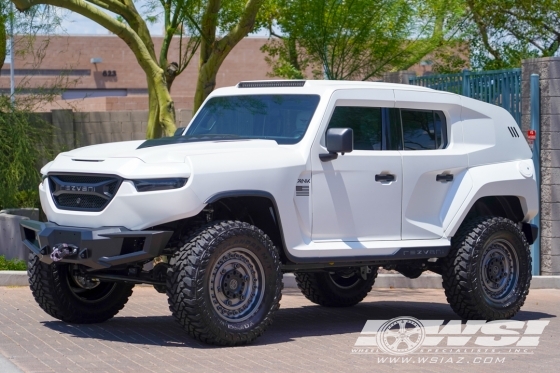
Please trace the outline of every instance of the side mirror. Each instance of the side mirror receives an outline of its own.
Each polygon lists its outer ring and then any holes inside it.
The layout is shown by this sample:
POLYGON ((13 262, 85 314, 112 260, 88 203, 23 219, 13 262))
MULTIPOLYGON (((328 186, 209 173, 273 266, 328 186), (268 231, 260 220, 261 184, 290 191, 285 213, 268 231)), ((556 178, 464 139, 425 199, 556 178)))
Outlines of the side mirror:
POLYGON ((327 154, 320 154, 320 159, 323 161, 329 161, 337 158, 339 152, 343 155, 353 151, 353 130, 350 128, 332 128, 327 131, 326 136, 326 146, 329 153, 327 154))
POLYGON ((173 136, 176 137, 177 137, 181 136, 184 131, 186 127, 180 127, 175 130, 177 131, 175 131, 173 136))

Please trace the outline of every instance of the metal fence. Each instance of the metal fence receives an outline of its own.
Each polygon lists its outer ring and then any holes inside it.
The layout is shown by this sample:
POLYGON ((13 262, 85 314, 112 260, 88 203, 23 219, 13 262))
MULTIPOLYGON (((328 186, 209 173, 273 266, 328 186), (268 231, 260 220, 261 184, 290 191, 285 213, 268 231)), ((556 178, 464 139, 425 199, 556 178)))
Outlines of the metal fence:
POLYGON ((465 70, 461 73, 454 74, 432 75, 417 77, 411 77, 408 84, 423 86, 435 89, 460 94, 472 98, 497 105, 509 111, 520 126, 521 124, 521 69, 511 69, 509 70, 500 70, 480 72, 473 72, 465 70))

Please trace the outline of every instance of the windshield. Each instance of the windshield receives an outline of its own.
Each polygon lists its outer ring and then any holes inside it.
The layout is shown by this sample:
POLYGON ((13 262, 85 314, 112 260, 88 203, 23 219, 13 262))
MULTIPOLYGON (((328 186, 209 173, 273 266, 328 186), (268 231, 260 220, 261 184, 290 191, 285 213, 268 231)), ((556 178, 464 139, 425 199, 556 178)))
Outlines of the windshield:
POLYGON ((211 99, 202 107, 200 112, 187 130, 185 136, 220 138, 267 139, 274 140, 279 144, 294 144, 300 141, 305 133, 319 101, 319 95, 246 95, 244 96, 233 96, 215 97, 211 99))

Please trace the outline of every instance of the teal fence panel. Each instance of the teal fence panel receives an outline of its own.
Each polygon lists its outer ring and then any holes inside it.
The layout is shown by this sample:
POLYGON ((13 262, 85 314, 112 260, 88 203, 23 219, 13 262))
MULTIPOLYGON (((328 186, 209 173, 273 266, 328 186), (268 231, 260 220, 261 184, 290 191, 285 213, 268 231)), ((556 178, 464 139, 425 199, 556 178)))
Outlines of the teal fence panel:
POLYGON ((450 92, 459 94, 489 103, 497 105, 507 110, 515 119, 520 126, 521 124, 521 69, 511 69, 509 70, 501 70, 478 72, 472 72, 465 69, 462 73, 452 74, 432 75, 417 77, 413 77, 409 79, 409 84, 427 87, 438 90, 450 92))

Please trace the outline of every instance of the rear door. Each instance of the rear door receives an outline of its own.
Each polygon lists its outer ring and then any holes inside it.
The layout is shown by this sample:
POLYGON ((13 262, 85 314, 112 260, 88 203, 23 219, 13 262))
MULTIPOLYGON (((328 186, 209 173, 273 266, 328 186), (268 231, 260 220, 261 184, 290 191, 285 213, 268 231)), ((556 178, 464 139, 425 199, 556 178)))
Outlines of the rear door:
POLYGON ((444 93, 395 90, 395 106, 401 112, 396 124, 402 126, 403 148, 402 152, 403 175, 402 206, 402 239, 434 239, 443 237, 445 219, 459 186, 465 177, 468 164, 466 148, 462 143, 462 133, 460 120, 461 108, 459 96, 444 93))

